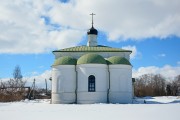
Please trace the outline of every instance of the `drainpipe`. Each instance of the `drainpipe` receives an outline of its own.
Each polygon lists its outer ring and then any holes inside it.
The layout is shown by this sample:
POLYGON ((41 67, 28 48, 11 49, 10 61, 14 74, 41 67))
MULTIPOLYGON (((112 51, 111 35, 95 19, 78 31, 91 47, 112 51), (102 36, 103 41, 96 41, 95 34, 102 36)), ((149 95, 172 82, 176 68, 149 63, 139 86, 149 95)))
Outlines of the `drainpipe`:
MULTIPOLYGON (((51 82, 51 97, 50 104, 52 104, 52 95, 53 97, 52 92, 52 85, 54 80, 53 80, 51 76, 49 79, 51 82)), ((53 71, 52 70, 52 72, 53 72, 53 71)))
POLYGON ((110 102, 109 99, 110 86, 110 74, 109 65, 107 65, 108 69, 108 79, 109 85, 108 83, 109 86, 108 87, 107 100, 108 104, 110 102))
POLYGON ((77 65, 75 65, 76 78, 76 83, 75 96, 75 102, 77 105, 77 88, 78 84, 77 86, 78 83, 77 78, 78 80, 78 76, 77 65))

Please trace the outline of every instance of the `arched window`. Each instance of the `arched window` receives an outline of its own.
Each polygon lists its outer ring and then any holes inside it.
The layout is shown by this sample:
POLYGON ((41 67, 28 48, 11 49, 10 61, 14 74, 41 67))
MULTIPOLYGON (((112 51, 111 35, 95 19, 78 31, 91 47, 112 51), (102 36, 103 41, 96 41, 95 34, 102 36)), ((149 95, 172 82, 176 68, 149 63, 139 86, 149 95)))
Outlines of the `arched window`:
POLYGON ((88 92, 95 92, 95 76, 91 75, 88 77, 88 92))

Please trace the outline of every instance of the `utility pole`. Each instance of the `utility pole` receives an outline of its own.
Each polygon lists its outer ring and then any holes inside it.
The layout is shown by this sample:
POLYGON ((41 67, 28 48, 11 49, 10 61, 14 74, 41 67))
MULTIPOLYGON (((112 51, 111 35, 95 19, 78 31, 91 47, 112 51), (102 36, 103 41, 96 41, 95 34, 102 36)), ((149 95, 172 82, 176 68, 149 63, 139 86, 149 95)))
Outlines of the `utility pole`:
POLYGON ((31 93, 34 94, 32 96, 34 100, 35 96, 35 77, 30 91, 28 97, 28 99, 31 99, 31 93), (32 92, 33 92, 34 93, 32 93, 32 92))
POLYGON ((46 91, 46 96, 47 94, 47 80, 45 79, 46 91))
POLYGON ((35 79, 34 77, 33 86, 33 99, 35 99, 35 79))

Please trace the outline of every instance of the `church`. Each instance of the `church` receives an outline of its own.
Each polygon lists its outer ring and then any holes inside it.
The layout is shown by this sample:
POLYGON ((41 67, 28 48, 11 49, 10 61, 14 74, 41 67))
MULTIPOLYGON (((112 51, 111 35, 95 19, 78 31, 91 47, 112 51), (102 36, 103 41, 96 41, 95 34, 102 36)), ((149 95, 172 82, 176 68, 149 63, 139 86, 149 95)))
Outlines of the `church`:
POLYGON ((70 104, 74 103, 81 104, 106 103, 118 103, 122 104, 127 103, 132 103, 133 94, 132 71, 132 66, 129 60, 131 55, 132 51, 118 48, 113 48, 108 46, 98 45, 97 37, 98 31, 94 28, 93 23, 93 12, 92 15, 92 27, 88 30, 87 35, 88 36, 87 45, 77 46, 58 50, 52 51, 55 56, 55 60, 52 66, 52 87, 51 104, 70 104))

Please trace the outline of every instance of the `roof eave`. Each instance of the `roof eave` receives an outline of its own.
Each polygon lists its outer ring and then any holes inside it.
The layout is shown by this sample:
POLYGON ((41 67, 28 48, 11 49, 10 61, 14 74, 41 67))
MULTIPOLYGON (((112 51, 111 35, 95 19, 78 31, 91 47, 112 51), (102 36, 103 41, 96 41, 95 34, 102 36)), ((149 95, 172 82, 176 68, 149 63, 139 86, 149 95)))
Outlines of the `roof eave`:
POLYGON ((132 54, 132 51, 127 51, 129 50, 125 51, 66 51, 56 50, 51 52, 54 52, 52 53, 57 52, 131 52, 132 54))

